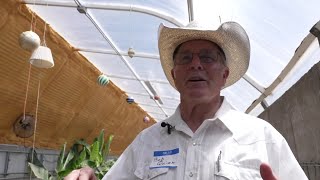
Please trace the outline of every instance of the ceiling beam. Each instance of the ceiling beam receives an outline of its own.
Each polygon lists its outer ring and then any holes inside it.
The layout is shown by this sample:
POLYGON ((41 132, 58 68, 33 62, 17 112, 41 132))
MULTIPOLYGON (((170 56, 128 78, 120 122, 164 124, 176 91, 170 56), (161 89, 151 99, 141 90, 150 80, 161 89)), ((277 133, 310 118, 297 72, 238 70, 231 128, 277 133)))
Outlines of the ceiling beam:
MULTIPOLYGON (((84 52, 95 53, 103 54, 118 55, 115 51, 110 49, 111 50, 100 50, 96 49, 80 48, 76 48, 76 50, 82 52, 80 51, 84 52)), ((160 59, 159 55, 145 53, 141 53, 135 52, 135 53, 134 57, 138 57, 142 58, 158 60, 160 59)), ((128 56, 128 53, 126 52, 120 52, 119 50, 119 53, 123 56, 128 56)))
MULTIPOLYGON (((144 6, 135 5, 131 4, 109 3, 100 3, 86 2, 84 6, 82 3, 82 6, 88 9, 95 9, 110 10, 129 11, 142 13, 150 15, 167 21, 179 27, 184 26, 182 23, 172 16, 167 13, 160 11, 156 9, 144 6)), ((71 7, 76 8, 79 6, 73 1, 66 1, 46 0, 24 0, 24 3, 32 5, 54 6, 65 7, 71 7)))
MULTIPOLYGON (((159 107, 156 105, 148 104, 144 103, 137 103, 140 105, 152 107, 159 107)), ((173 107, 162 106, 162 108, 167 109, 174 110, 177 108, 173 107)))
POLYGON ((147 79, 139 77, 141 78, 139 79, 138 79, 134 77, 125 76, 110 74, 106 74, 108 77, 113 78, 125 79, 130 80, 144 81, 148 81, 161 84, 168 84, 169 86, 169 82, 165 80, 151 79, 147 79))
MULTIPOLYGON (((142 96, 151 97, 149 94, 141 93, 134 92, 126 91, 127 94, 138 95, 142 96)), ((176 98, 168 96, 160 96, 161 100, 162 99, 174 100, 180 102, 180 99, 178 98, 176 98)))
POLYGON ((194 19, 193 3, 193 0, 187 0, 188 8, 189 22, 193 21, 194 19))
MULTIPOLYGON (((131 11, 143 13, 151 15, 162 19, 172 23, 179 27, 183 26, 183 24, 173 17, 165 13, 155 9, 147 7, 135 5, 123 4, 107 3, 109 4, 103 3, 95 3, 89 2, 84 5, 80 6, 88 9, 97 9, 112 10, 131 11)), ((69 7, 78 8, 79 5, 71 1, 65 1, 45 0, 24 0, 24 3, 32 5, 56 6, 65 7, 69 7)), ((106 50, 84 49, 78 49, 76 50, 87 52, 101 53, 106 54, 110 54, 124 56, 128 56, 128 54, 120 51, 116 52, 112 50, 106 50)), ((242 78, 245 80, 261 93, 264 93, 265 89, 254 80, 248 75, 246 75, 242 78)), ((188 0, 188 5, 189 21, 194 20, 193 5, 193 0, 188 0)), ((159 61, 159 56, 151 54, 138 53, 134 56, 143 58, 158 59, 159 61)))
POLYGON ((281 72, 279 76, 275 79, 271 85, 265 89, 265 90, 260 96, 258 99, 254 100, 252 104, 247 108, 246 113, 249 113, 260 103, 273 92, 276 87, 281 83, 293 68, 296 64, 301 58, 316 37, 310 33, 303 39, 303 40, 299 46, 296 50, 293 56, 289 62, 286 66, 281 72))
MULTIPOLYGON (((135 77, 136 79, 140 79, 139 75, 137 74, 135 70, 125 58, 120 54, 119 49, 111 39, 107 33, 103 30, 90 13, 91 12, 85 12, 85 14, 87 17, 100 33, 103 37, 109 44, 113 49, 119 56, 120 58, 135 77)), ((152 95, 152 94, 144 82, 140 80, 139 82, 141 83, 141 84, 150 95, 152 95)), ((160 103, 155 100, 155 102, 163 112, 166 116, 168 114, 162 109, 160 103)), ((77 0, 74 1, 78 3, 77 4, 81 5, 79 1, 77 0)))

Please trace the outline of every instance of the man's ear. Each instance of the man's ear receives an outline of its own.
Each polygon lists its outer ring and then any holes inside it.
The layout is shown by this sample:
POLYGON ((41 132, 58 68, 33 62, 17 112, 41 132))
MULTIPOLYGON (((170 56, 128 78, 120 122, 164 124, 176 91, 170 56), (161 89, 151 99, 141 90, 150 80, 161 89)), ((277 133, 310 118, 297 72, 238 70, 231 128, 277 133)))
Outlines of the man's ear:
POLYGON ((229 74, 229 68, 227 66, 223 74, 223 78, 226 80, 228 78, 229 74))
POLYGON ((174 71, 175 70, 171 69, 171 75, 174 80, 175 78, 175 76, 174 71))

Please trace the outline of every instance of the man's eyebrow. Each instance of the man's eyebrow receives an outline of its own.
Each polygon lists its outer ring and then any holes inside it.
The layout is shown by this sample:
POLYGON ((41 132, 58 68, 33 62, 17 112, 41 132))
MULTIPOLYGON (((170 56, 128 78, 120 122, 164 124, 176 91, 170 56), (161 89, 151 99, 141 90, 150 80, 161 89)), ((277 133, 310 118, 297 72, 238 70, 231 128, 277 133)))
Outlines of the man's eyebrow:
MULTIPOLYGON (((203 48, 205 49, 200 49, 198 53, 204 52, 214 52, 215 50, 216 49, 207 48, 203 48)), ((181 50, 181 48, 178 53, 184 53, 187 52, 196 53, 198 52, 192 52, 192 50, 188 49, 181 50)), ((220 51, 216 51, 216 52, 221 53, 220 51)))
POLYGON ((186 49, 184 50, 179 50, 179 52, 177 52, 178 54, 181 53, 188 53, 193 51, 186 49))

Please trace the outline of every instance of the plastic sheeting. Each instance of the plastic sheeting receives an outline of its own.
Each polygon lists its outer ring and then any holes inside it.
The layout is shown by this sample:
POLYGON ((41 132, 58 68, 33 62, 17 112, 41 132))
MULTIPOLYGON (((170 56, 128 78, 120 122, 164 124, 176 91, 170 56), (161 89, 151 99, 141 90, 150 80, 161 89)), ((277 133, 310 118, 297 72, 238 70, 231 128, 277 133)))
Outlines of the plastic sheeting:
MULTIPOLYGON (((179 102, 179 93, 169 85, 160 66, 157 47, 157 35, 158 25, 162 22, 170 26, 177 26, 176 20, 182 25, 188 24, 188 8, 187 1, 172 0, 168 1, 153 1, 125 0, 121 1, 87 0, 76 1, 86 8, 88 14, 94 21, 89 20, 88 16, 79 13, 76 8, 75 1, 69 0, 59 1, 59 6, 53 1, 49 0, 39 6, 40 1, 36 1, 35 5, 28 1, 31 8, 44 19, 103 73, 109 76, 112 81, 130 96, 146 111, 157 120, 162 120, 173 113, 179 102), (136 54, 132 59, 127 54, 128 48, 133 48, 136 54), (161 101, 154 100, 155 93, 160 97, 161 101), (148 82, 152 87, 147 86, 148 82), (101 29, 100 33, 97 28, 101 29)), ((261 0, 257 1, 241 0, 212 1, 201 0, 193 2, 194 19, 205 22, 209 25, 215 22, 236 21, 246 29, 251 41, 251 60, 247 76, 262 88, 267 88, 278 76, 288 63, 303 39, 309 32, 311 28, 320 18, 319 12, 320 2, 316 0, 304 1, 293 1, 261 0)), ((245 79, 242 79, 222 92, 236 109, 244 111, 262 94, 245 79)), ((294 72, 273 93, 265 99, 269 106, 298 80, 311 66, 319 60, 317 52, 311 52, 302 63, 298 63, 294 72)), ((264 109, 259 105, 251 113, 256 116, 264 109)))

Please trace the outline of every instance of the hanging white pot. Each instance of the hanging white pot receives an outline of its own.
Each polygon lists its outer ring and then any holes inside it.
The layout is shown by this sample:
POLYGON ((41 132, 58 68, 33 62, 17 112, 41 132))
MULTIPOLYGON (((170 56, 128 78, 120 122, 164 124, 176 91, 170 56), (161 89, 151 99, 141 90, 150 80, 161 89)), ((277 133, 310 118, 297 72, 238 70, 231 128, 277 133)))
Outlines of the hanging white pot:
POLYGON ((26 31, 22 33, 21 33, 19 37, 19 45, 24 49, 31 52, 38 48, 40 45, 40 38, 37 34, 32 31, 26 31))
POLYGON ((54 63, 51 51, 48 47, 44 46, 40 46, 36 49, 35 49, 31 56, 30 61, 31 64, 39 68, 50 68, 54 66, 54 63))

